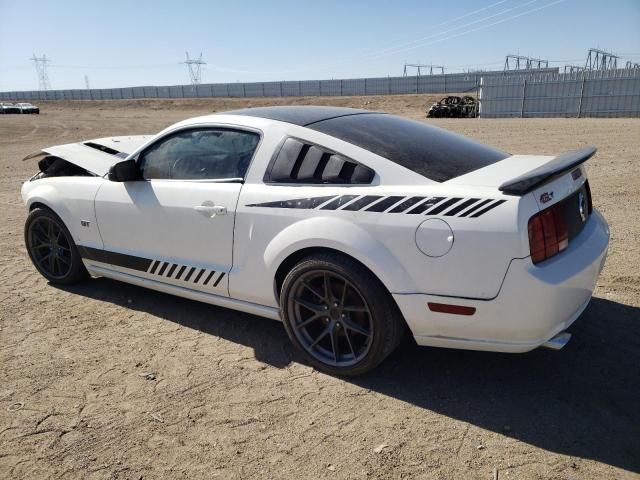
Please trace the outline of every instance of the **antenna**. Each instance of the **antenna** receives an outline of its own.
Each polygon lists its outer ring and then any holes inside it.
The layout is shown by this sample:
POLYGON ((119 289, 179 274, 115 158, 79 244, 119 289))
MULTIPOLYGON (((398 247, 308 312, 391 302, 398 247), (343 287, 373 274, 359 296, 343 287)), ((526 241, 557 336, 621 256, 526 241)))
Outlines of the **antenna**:
POLYGON ((187 65, 187 66, 192 86, 193 85, 197 85, 201 83, 201 66, 207 63, 202 60, 202 52, 198 59, 191 59, 188 52, 184 52, 186 53, 186 62, 180 62, 187 65))
POLYGON ((41 57, 37 57, 34 53, 30 60, 34 62, 36 70, 38 76, 39 90, 44 91, 49 90, 51 87, 48 76, 47 69, 47 65, 51 60, 47 58, 45 54, 41 57))
POLYGON ((84 75, 85 87, 88 91, 90 88, 89 78, 88 75, 84 75))

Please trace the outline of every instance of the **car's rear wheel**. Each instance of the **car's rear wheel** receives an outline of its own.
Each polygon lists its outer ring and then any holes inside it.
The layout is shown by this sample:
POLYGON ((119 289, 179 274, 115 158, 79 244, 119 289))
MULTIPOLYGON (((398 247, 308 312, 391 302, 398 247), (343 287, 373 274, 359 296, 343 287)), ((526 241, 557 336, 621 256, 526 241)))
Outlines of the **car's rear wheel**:
POLYGON ((50 210, 45 208, 35 208, 29 215, 25 224, 25 241, 28 253, 32 262, 38 271, 51 283, 64 284, 74 283, 89 277, 70 233, 60 218, 50 210))
POLYGON ((333 374, 349 376, 362 374, 374 368, 388 356, 399 344, 404 330, 404 323, 393 300, 380 281, 359 263, 348 257, 337 254, 329 253, 314 255, 299 262, 289 273, 284 280, 280 297, 280 305, 285 327, 290 339, 306 356, 311 363, 320 370, 333 374))

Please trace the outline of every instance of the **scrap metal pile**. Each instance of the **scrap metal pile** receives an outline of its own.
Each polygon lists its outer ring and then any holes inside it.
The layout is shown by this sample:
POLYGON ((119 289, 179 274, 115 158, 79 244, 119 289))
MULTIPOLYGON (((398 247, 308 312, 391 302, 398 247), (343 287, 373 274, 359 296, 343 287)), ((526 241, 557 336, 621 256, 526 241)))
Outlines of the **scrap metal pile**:
POLYGON ((461 97, 457 96, 447 96, 438 102, 432 105, 428 111, 426 116, 429 118, 475 118, 477 115, 477 103, 475 98, 470 96, 465 96, 461 97))

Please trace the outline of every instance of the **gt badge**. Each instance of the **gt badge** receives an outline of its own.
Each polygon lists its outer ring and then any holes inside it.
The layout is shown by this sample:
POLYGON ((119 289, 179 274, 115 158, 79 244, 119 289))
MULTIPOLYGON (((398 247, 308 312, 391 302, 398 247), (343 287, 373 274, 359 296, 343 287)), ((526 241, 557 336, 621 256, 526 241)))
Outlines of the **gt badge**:
POLYGON ((552 200, 553 198, 554 193, 552 192, 546 192, 540 195, 540 202, 542 203, 546 203, 552 200))
POLYGON ((82 227, 90 227, 90 221, 82 220, 80 222, 82 227))

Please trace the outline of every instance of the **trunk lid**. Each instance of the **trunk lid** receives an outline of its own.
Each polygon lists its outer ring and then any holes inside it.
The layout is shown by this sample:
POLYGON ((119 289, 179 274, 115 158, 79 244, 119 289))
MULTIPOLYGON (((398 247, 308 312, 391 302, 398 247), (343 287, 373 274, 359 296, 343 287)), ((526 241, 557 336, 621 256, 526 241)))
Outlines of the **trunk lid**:
MULTIPOLYGON (((514 155, 496 163, 450 180, 445 183, 496 188, 504 194, 522 196, 530 192, 542 194, 549 189, 551 184, 557 191, 556 200, 563 198, 575 190, 575 182, 586 175, 581 165, 597 152, 593 146, 568 152, 555 156, 514 155)), ((545 199, 548 203, 553 198, 545 199)))

